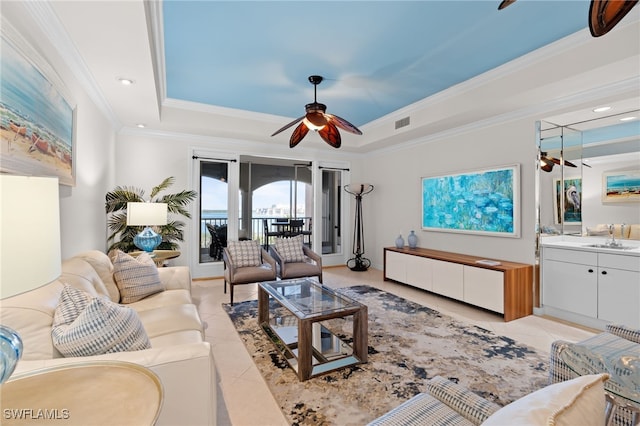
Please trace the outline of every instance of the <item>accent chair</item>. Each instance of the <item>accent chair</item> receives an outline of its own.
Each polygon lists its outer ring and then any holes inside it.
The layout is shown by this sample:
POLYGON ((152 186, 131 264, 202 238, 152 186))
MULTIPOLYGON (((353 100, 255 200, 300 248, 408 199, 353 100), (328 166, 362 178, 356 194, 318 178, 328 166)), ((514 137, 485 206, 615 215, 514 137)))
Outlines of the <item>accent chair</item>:
POLYGON ((278 238, 270 248, 271 253, 277 264, 278 276, 282 279, 289 279, 307 277, 318 277, 319 282, 322 283, 322 257, 303 244, 303 236, 299 235, 291 238, 278 238))
POLYGON ((228 282, 230 289, 230 302, 233 306, 234 285, 257 283, 263 281, 272 281, 276 279, 276 263, 273 257, 254 240, 245 240, 243 241, 228 241, 227 247, 223 248, 224 272, 224 291, 226 294, 228 282))

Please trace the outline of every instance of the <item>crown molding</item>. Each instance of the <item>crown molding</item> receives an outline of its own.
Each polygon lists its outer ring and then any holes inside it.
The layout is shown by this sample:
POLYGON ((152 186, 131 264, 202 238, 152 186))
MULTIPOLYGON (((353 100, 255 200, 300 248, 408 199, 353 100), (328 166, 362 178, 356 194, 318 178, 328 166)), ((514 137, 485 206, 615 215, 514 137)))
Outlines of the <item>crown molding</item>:
POLYGON ((22 3, 39 28, 46 28, 46 35, 62 59, 66 64, 81 86, 110 123, 113 129, 117 130, 122 127, 122 123, 118 119, 111 107, 100 90, 89 69, 52 8, 48 1, 27 1, 22 3))

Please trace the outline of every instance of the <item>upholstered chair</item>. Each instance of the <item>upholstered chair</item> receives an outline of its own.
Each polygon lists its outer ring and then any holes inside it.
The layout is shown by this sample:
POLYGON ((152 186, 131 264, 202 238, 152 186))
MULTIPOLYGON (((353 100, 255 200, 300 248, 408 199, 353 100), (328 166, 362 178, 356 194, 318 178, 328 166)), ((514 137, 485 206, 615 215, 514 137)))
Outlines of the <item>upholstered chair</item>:
POLYGON ((322 257, 303 244, 303 235, 298 236, 289 238, 278 238, 270 248, 271 253, 277 263, 278 275, 281 279, 289 279, 307 277, 318 277, 319 282, 322 282, 322 257))
POLYGON ((271 281, 276 279, 276 263, 273 257, 254 240, 246 240, 244 241, 229 241, 226 247, 223 250, 224 270, 224 291, 226 294, 227 282, 230 287, 230 302, 233 306, 234 285, 255 283, 263 281, 271 281))

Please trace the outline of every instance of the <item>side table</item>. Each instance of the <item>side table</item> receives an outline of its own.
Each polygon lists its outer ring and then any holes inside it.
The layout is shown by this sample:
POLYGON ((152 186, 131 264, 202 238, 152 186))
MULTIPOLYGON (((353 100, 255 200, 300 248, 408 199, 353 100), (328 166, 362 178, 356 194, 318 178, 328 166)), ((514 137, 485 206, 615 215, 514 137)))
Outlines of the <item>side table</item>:
MULTIPOLYGON (((165 260, 167 260, 179 257, 181 254, 181 252, 177 250, 154 250, 151 254, 152 258, 158 267, 162 267, 165 260)), ((144 252, 141 251, 134 251, 129 253, 130 256, 136 257, 144 252)))
POLYGON ((150 370, 137 364, 117 361, 95 361, 42 369, 14 376, 0 387, 0 412, 2 425, 50 424, 65 425, 153 425, 157 419, 163 402, 163 390, 159 378, 150 370))

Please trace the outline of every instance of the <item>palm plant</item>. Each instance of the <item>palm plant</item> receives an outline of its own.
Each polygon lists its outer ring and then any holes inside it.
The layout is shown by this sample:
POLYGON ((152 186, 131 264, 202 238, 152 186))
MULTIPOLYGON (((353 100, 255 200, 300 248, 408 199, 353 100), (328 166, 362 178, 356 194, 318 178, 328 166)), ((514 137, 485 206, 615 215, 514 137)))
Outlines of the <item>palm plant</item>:
MULTIPOLYGON (((118 186, 106 194, 105 211, 109 215, 107 223, 110 231, 107 241, 110 245, 108 251, 118 249, 127 252, 138 250, 133 241, 133 237, 143 230, 143 226, 127 226, 127 202, 145 202, 143 189, 129 186, 118 186)), ((187 209, 188 204, 197 197, 197 192, 185 190, 174 194, 167 194, 159 196, 160 192, 171 186, 175 182, 175 177, 169 177, 151 190, 149 202, 166 203, 168 207, 168 212, 188 218, 192 217, 187 209)), ((157 249, 174 250, 178 248, 177 241, 183 241, 184 236, 183 229, 185 222, 170 219, 166 225, 158 226, 156 230, 162 237, 162 242, 157 249)))

